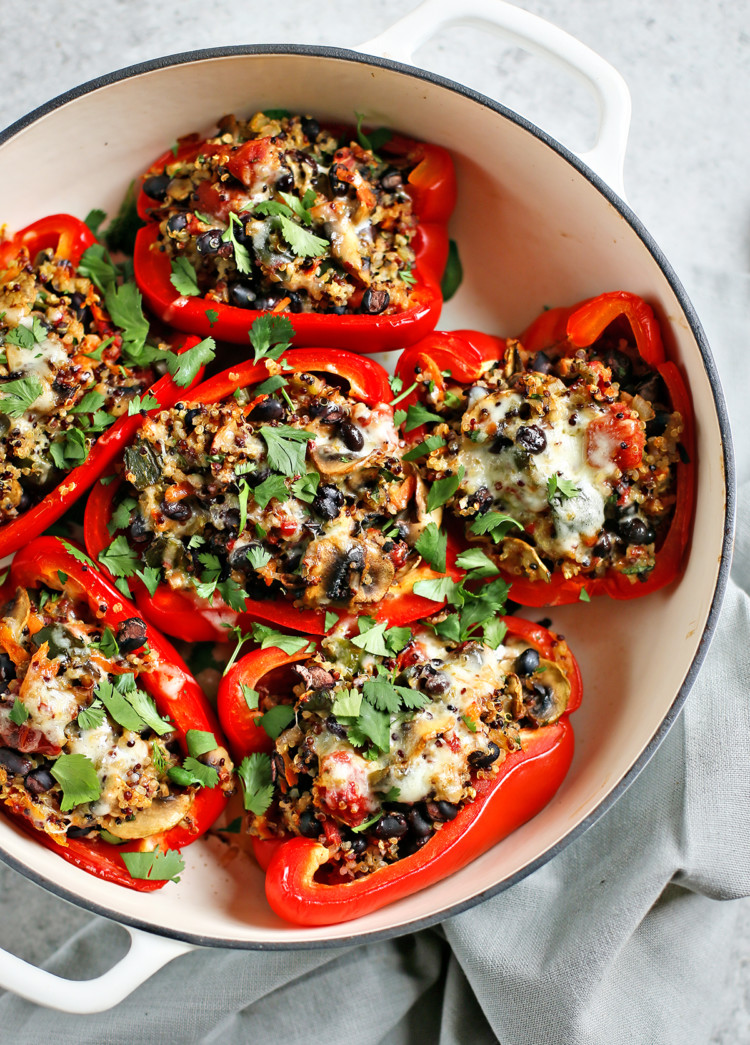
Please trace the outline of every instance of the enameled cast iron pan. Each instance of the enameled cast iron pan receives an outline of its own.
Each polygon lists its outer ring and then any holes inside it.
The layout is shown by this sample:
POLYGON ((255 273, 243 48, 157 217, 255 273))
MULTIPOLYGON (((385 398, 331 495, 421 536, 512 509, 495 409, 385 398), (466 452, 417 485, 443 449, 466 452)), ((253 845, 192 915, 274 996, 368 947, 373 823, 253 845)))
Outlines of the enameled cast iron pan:
POLYGON ((502 890, 546 861, 604 813, 641 770, 675 720, 707 649, 728 574, 733 510, 732 460, 726 411, 711 353, 689 301, 656 244, 611 186, 619 189, 629 114, 629 96, 618 74, 583 45, 528 13, 495 0, 473 0, 455 17, 450 0, 430 0, 360 53, 320 47, 244 46, 182 54, 126 69, 83 86, 32 113, 0 135, 0 183, 3 187, 3 219, 13 231, 48 213, 69 212, 82 218, 95 206, 114 213, 131 181, 180 134, 210 129, 223 113, 282 107, 348 123, 355 109, 376 123, 451 149, 457 166, 460 197, 451 229, 464 261, 465 282, 441 316, 440 329, 472 327, 504 335, 519 333, 546 305, 565 305, 608 290, 626 289, 650 301, 662 323, 668 354, 681 368, 691 388, 697 422, 697 500, 692 546, 682 580, 666 590, 629 603, 607 600, 552 610, 553 626, 565 634, 580 661, 587 695, 575 719, 577 751, 572 769, 555 799, 536 818, 466 868, 421 893, 346 925, 307 929, 281 923, 265 905, 262 872, 245 856, 222 868, 220 844, 210 840, 189 847, 182 881, 153 894, 138 893, 95 879, 52 854, 0 817, 0 858, 50 891, 129 926, 134 942, 126 958, 92 987, 43 974, 10 955, 0 955, 0 986, 66 1011, 91 1012, 112 1006, 163 964, 196 944, 264 949, 322 946, 395 935, 438 921, 502 890), (462 86, 402 63, 427 36, 458 20, 500 30, 522 46, 549 56, 584 77, 600 98, 601 122, 598 143, 585 162, 514 113, 462 86))

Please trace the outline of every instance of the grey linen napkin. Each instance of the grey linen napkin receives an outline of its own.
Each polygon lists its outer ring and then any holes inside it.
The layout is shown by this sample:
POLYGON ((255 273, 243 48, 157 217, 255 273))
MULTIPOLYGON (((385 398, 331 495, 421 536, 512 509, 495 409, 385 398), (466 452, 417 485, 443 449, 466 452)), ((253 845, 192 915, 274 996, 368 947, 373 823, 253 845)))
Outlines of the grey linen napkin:
MULTIPOLYGON (((0 997, 0 1023, 5 1041, 119 1045, 124 1042, 166 1043, 258 1041, 300 1045, 400 1045, 404 1043, 535 1045, 697 1045, 707 1043, 722 1017, 720 1005, 729 976, 730 942, 739 911, 739 898, 750 894, 750 457, 750 418, 741 409, 742 390, 750 388, 750 359, 744 345, 748 280, 695 271, 691 290, 723 372, 729 375, 741 485, 734 568, 716 636, 683 712, 647 767, 610 811, 548 864, 505 892, 433 930, 352 949, 269 953, 204 950, 176 959, 111 1012, 89 1017, 59 1015, 7 995, 0 997)), ((99 973, 111 963, 121 929, 97 919, 53 954, 46 968, 79 979, 99 973)))

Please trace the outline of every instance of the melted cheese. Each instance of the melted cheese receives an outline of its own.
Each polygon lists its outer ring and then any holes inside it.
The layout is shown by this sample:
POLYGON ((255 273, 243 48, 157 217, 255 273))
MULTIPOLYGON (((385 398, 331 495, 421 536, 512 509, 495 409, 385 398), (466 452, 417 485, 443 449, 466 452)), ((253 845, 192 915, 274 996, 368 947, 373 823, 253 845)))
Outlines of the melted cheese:
POLYGON ((136 771, 135 765, 145 766, 150 763, 150 752, 148 743, 131 732, 118 737, 106 719, 99 727, 82 731, 80 737, 70 739, 68 746, 69 752, 83 754, 94 764, 101 786, 101 794, 99 800, 91 805, 91 811, 95 816, 118 815, 122 807, 120 802, 123 792, 129 788, 129 776, 136 771))

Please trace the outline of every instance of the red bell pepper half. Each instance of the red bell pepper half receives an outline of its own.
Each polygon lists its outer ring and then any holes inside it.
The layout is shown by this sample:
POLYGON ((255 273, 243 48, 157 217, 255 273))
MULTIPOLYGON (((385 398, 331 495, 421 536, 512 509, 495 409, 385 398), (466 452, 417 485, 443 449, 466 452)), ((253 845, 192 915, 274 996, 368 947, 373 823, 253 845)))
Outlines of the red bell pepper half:
MULTIPOLYGON (((456 181, 452 159, 446 149, 394 135, 381 150, 383 154, 409 158, 416 164, 408 177, 408 188, 419 223, 413 242, 416 259, 411 297, 414 303, 402 313, 391 315, 339 315, 319 313, 287 313, 295 331, 293 341, 298 346, 326 345, 366 354, 383 350, 396 349, 419 340, 435 327, 442 305, 440 282, 448 255, 449 242, 447 224, 456 200, 456 181)), ((134 257, 136 281, 150 309, 170 326, 191 333, 246 345, 250 325, 263 313, 197 297, 182 297, 171 283, 171 266, 168 254, 157 247, 158 223, 154 221, 150 208, 160 205, 143 192, 143 183, 150 175, 161 173, 176 158, 171 150, 160 157, 142 178, 138 204, 139 216, 148 223, 137 235, 134 257), (212 323, 206 312, 219 314, 212 323)), ((177 155, 181 159, 191 159, 206 147, 192 136, 185 140, 177 155)))
MULTIPOLYGON (((694 417, 690 396, 678 367, 666 359, 659 325, 649 305, 636 295, 625 292, 610 292, 574 305, 546 310, 521 334, 519 340, 525 351, 532 354, 553 348, 570 352, 592 346, 613 323, 633 343, 644 362, 662 378, 673 410, 681 414, 684 426, 681 441, 685 453, 676 466, 676 501, 670 527, 656 554, 656 564, 645 580, 634 584, 629 577, 616 570, 609 570, 604 576, 592 578, 580 574, 569 579, 554 571, 548 583, 515 576, 506 577, 512 584, 512 598, 524 606, 543 606, 569 604, 580 600, 582 591, 591 596, 605 594, 617 599, 638 598, 666 586, 679 575, 691 532, 695 481, 694 452, 694 417)), ((454 381, 469 384, 479 379, 482 363, 501 357, 505 341, 469 331, 459 331, 451 334, 436 333, 406 350, 399 359, 396 370, 406 389, 425 374, 441 388, 446 384, 440 371, 450 371, 454 381)), ((422 439, 424 428, 407 434, 412 441, 422 439)), ((418 388, 405 400, 405 404, 418 398, 418 388)))
MULTIPOLYGON (((48 492, 42 500, 12 521, 0 526, 0 557, 10 554, 41 533, 64 514, 103 473, 125 445, 131 440, 141 423, 141 415, 123 415, 99 435, 93 444, 84 463, 68 472, 56 487, 48 492)), ((83 252, 97 242, 87 226, 77 218, 63 214, 43 218, 21 230, 11 239, 0 244, 0 270, 7 269, 22 249, 26 249, 32 259, 42 250, 52 248, 58 258, 65 258, 75 267, 80 262, 83 252)), ((161 408, 170 406, 178 400, 182 390, 166 375, 145 391, 158 400, 161 408)), ((198 337, 173 336, 172 345, 180 354, 198 343, 198 337)), ((96 317, 102 337, 117 333, 108 317, 102 313, 96 317)), ((203 374, 201 368, 196 380, 203 374)))
MULTIPOLYGON (((30 589, 42 586, 54 590, 64 590, 74 598, 88 603, 93 616, 115 632, 124 621, 139 616, 135 606, 121 595, 106 578, 89 564, 85 555, 58 538, 43 537, 29 543, 13 560, 9 577, 0 594, 1 602, 10 598, 18 587, 30 589)), ((196 790, 188 815, 180 824, 163 833, 119 845, 111 845, 103 841, 71 838, 63 846, 45 832, 33 828, 21 814, 11 814, 13 820, 38 841, 70 862, 97 877, 140 891, 150 891, 163 887, 165 881, 132 878, 120 856, 123 852, 182 849, 204 834, 225 808, 228 799, 220 787, 203 787, 196 790)), ((172 721, 183 753, 187 754, 186 735, 189 729, 213 733, 219 746, 225 746, 216 717, 202 690, 177 652, 158 631, 146 623, 146 639, 155 663, 154 669, 138 674, 138 681, 154 699, 158 712, 172 721)))
MULTIPOLYGON (((267 899, 274 912, 285 920, 302 925, 327 925, 358 918, 432 885, 464 867, 538 813, 550 801, 562 783, 573 758, 574 739, 569 717, 581 704, 582 686, 578 664, 566 644, 542 626, 514 617, 506 617, 508 636, 521 639, 538 650, 543 658, 555 662, 567 676, 571 689, 566 711, 555 724, 539 728, 520 750, 507 755, 497 775, 478 777, 474 783, 476 798, 462 806, 454 820, 444 823, 421 849, 363 878, 333 885, 316 880, 316 874, 329 859, 328 849, 315 840, 303 837, 252 840, 256 858, 266 873, 265 885, 267 899)), ((253 651, 242 658, 222 681, 219 692, 219 713, 236 760, 256 751, 269 749, 270 741, 253 720, 262 713, 249 711, 241 688, 244 684, 260 693, 277 692, 284 667, 306 656, 271 648, 253 651)))
MULTIPOLYGON (((298 631, 313 634, 325 634, 325 612, 319 609, 299 608, 282 600, 246 599, 246 612, 240 614, 229 608, 217 594, 210 603, 191 592, 175 591, 161 583, 152 597, 140 580, 130 578, 136 603, 144 616, 165 632, 192 641, 228 641, 227 627, 239 626, 246 631, 253 621, 265 621, 298 631)), ((391 395, 387 372, 376 362, 344 351, 317 348, 287 350, 280 360, 285 372, 326 372, 345 379, 349 385, 349 395, 371 406, 390 401, 391 395)), ((269 375, 265 361, 255 364, 249 361, 218 374, 179 399, 185 403, 214 403, 229 397, 237 390, 261 382, 269 375)), ((107 527, 112 517, 118 486, 116 482, 106 485, 100 482, 92 490, 87 503, 84 528, 86 545, 90 555, 96 560, 113 539, 107 527)), ((411 583, 440 576, 424 563, 411 574, 409 588, 385 599, 372 613, 378 621, 388 620, 391 625, 406 624, 435 611, 435 604, 413 593, 411 583)), ((447 553, 447 571, 455 580, 464 575, 455 566, 456 547, 451 541, 447 553)))

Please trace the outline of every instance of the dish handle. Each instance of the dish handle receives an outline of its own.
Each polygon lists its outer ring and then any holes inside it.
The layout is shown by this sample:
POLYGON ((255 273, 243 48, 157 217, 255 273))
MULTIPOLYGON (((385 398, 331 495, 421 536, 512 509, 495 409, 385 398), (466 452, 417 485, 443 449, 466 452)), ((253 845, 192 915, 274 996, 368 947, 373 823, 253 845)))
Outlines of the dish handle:
POLYGON ((469 25, 484 29, 489 28, 528 52, 552 61, 583 81, 593 91, 599 105, 599 122, 595 143, 588 152, 576 154, 624 199, 623 169, 631 115, 630 93, 624 79, 616 69, 590 48, 560 28, 534 14, 502 0, 461 0, 460 5, 453 0, 425 0, 419 6, 382 33, 357 48, 360 52, 411 64, 416 49, 443 29, 456 25, 469 25))
POLYGON ((125 926, 131 940, 129 949, 122 959, 104 974, 90 980, 69 980, 41 969, 0 948, 0 987, 36 1004, 71 1014, 91 1014, 106 1011, 121 1002, 154 973, 177 957, 194 949, 193 945, 163 937, 125 926))

